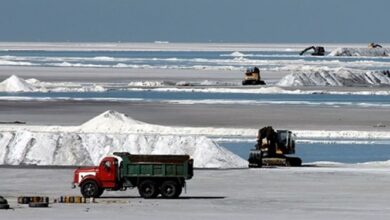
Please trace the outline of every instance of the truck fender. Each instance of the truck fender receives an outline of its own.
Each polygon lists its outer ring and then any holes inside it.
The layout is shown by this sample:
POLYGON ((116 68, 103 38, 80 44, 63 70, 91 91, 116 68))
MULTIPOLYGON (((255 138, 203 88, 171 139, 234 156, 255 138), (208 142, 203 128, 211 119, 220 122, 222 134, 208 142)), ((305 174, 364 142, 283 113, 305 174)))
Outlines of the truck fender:
POLYGON ((80 186, 86 181, 92 180, 96 182, 100 188, 101 186, 102 188, 102 184, 97 177, 96 179, 96 176, 92 175, 91 175, 86 175, 88 176, 84 176, 82 180, 80 181, 79 186, 80 186))

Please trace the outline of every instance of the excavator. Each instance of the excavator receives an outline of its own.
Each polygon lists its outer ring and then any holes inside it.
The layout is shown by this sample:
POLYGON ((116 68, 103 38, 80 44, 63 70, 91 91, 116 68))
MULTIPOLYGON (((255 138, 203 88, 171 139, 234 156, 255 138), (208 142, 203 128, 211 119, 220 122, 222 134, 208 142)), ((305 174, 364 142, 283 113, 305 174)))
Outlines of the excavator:
POLYGON ((250 150, 248 162, 250 168, 260 168, 264 166, 302 166, 302 160, 298 157, 285 156, 288 154, 295 154, 295 135, 291 131, 287 130, 275 130, 270 126, 268 126, 258 130, 257 143, 254 149, 250 150))
POLYGON ((252 67, 254 68, 249 68, 246 70, 244 80, 242 81, 242 85, 263 85, 267 84, 262 80, 261 81, 260 71, 258 67, 252 67))
POLYGON ((301 56, 307 52, 307 51, 312 50, 315 52, 311 53, 312 56, 323 56, 325 55, 325 51, 324 47, 320 46, 311 46, 306 48, 302 51, 301 51, 299 55, 301 55, 301 56))
POLYGON ((379 44, 375 43, 369 43, 368 48, 381 48, 383 47, 379 44))

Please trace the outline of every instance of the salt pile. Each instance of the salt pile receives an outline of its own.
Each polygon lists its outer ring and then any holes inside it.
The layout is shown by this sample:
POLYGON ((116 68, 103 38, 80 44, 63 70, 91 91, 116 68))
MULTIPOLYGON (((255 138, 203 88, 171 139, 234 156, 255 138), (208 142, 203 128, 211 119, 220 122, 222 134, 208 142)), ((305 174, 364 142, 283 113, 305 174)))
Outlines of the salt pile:
POLYGON ((124 114, 111 110, 107 110, 109 111, 104 112, 81 125, 81 129, 79 130, 86 132, 99 132, 110 133, 112 132, 117 133, 121 133, 126 131, 130 127, 132 127, 138 125, 145 125, 147 124, 133 119, 124 114))
POLYGON ((227 55, 227 56, 238 57, 242 57, 246 55, 238 51, 234 51, 236 52, 232 52, 232 53, 227 55))
POLYGON ((15 75, 13 75, 8 78, 0 83, 0 91, 3 92, 32 92, 38 90, 34 86, 23 79, 15 75))
POLYGON ((204 168, 224 168, 247 167, 247 162, 241 158, 215 143, 210 139, 204 136, 182 136, 170 135, 166 136, 156 135, 130 134, 77 133, 49 132, 51 133, 22 131, 4 132, 0 133, 0 164, 18 165, 23 164, 52 165, 97 165, 101 159, 103 157, 114 152, 129 152, 133 154, 189 154, 194 160, 194 166, 204 168))
POLYGON ((50 165, 97 165, 101 158, 111 153, 119 151, 129 152, 133 154, 189 154, 194 160, 194 167, 217 168, 224 168, 247 167, 247 162, 238 156, 232 153, 205 136, 197 135, 177 135, 174 128, 171 132, 175 135, 170 134, 169 127, 148 124, 130 118, 123 114, 113 111, 107 111, 81 125, 80 128, 72 131, 58 130, 50 132, 40 131, 29 131, 26 129, 20 129, 0 132, 0 164, 8 164, 12 165, 27 164, 50 165), (168 134, 164 135, 157 133, 152 134, 147 132, 148 130, 156 132, 160 130, 168 134), (137 133, 122 133, 131 130, 137 133))
POLYGON ((377 57, 390 56, 390 49, 386 48, 337 48, 330 53, 329 56, 360 56, 373 57, 377 57))
POLYGON ((176 85, 175 84, 174 82, 166 81, 133 81, 129 83, 128 86, 133 87, 156 87, 176 85))
POLYGON ((235 136, 243 136, 243 134, 247 134, 256 133, 253 129, 241 129, 225 128, 203 127, 174 127, 151 124, 135 120, 122 113, 110 110, 99 115, 84 123, 73 131, 80 133, 127 133, 148 134, 171 135, 211 135, 218 136, 229 134, 235 136))
POLYGON ((280 80, 277 84, 279 86, 373 86, 390 85, 390 77, 385 74, 381 72, 377 72, 371 71, 367 72, 359 71, 353 71, 349 69, 341 68, 334 69, 324 68, 319 68, 317 69, 309 70, 305 70, 287 75, 280 80))
POLYGON ((47 91, 54 92, 103 92, 107 91, 107 89, 100 85, 81 85, 77 87, 61 87, 51 88, 47 91))
POLYGON ((60 82, 43 82, 37 79, 33 78, 25 80, 23 78, 13 75, 8 78, 0 83, 0 92, 104 92, 108 90, 100 85, 88 83, 89 84, 82 83, 60 82))

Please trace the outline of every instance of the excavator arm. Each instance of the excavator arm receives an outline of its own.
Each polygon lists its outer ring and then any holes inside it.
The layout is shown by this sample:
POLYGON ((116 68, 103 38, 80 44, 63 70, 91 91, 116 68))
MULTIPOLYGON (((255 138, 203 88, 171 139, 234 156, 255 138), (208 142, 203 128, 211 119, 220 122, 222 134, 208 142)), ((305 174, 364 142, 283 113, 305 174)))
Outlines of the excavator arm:
POLYGON ((301 55, 301 56, 305 53, 310 50, 315 50, 315 47, 313 46, 309 47, 308 47, 302 51, 301 51, 299 55, 301 55))
POLYGON ((311 50, 313 50, 313 54, 312 52, 311 55, 316 56, 323 56, 325 55, 325 51, 324 47, 320 46, 312 46, 310 47, 309 47, 300 52, 300 55, 302 55, 308 51, 311 50))

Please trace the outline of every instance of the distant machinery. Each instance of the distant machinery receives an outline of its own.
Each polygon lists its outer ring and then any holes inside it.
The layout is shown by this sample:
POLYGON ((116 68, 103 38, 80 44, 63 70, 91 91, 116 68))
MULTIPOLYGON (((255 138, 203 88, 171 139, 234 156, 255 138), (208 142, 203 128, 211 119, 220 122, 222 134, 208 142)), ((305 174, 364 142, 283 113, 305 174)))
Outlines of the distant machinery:
POLYGON ((368 48, 381 48, 383 47, 379 44, 373 43, 369 43, 368 48))
POLYGON ((307 51, 312 50, 314 51, 310 54, 313 56, 323 56, 325 55, 325 51, 324 47, 320 46, 311 46, 306 48, 302 51, 301 51, 299 55, 302 55, 306 53, 307 51))

